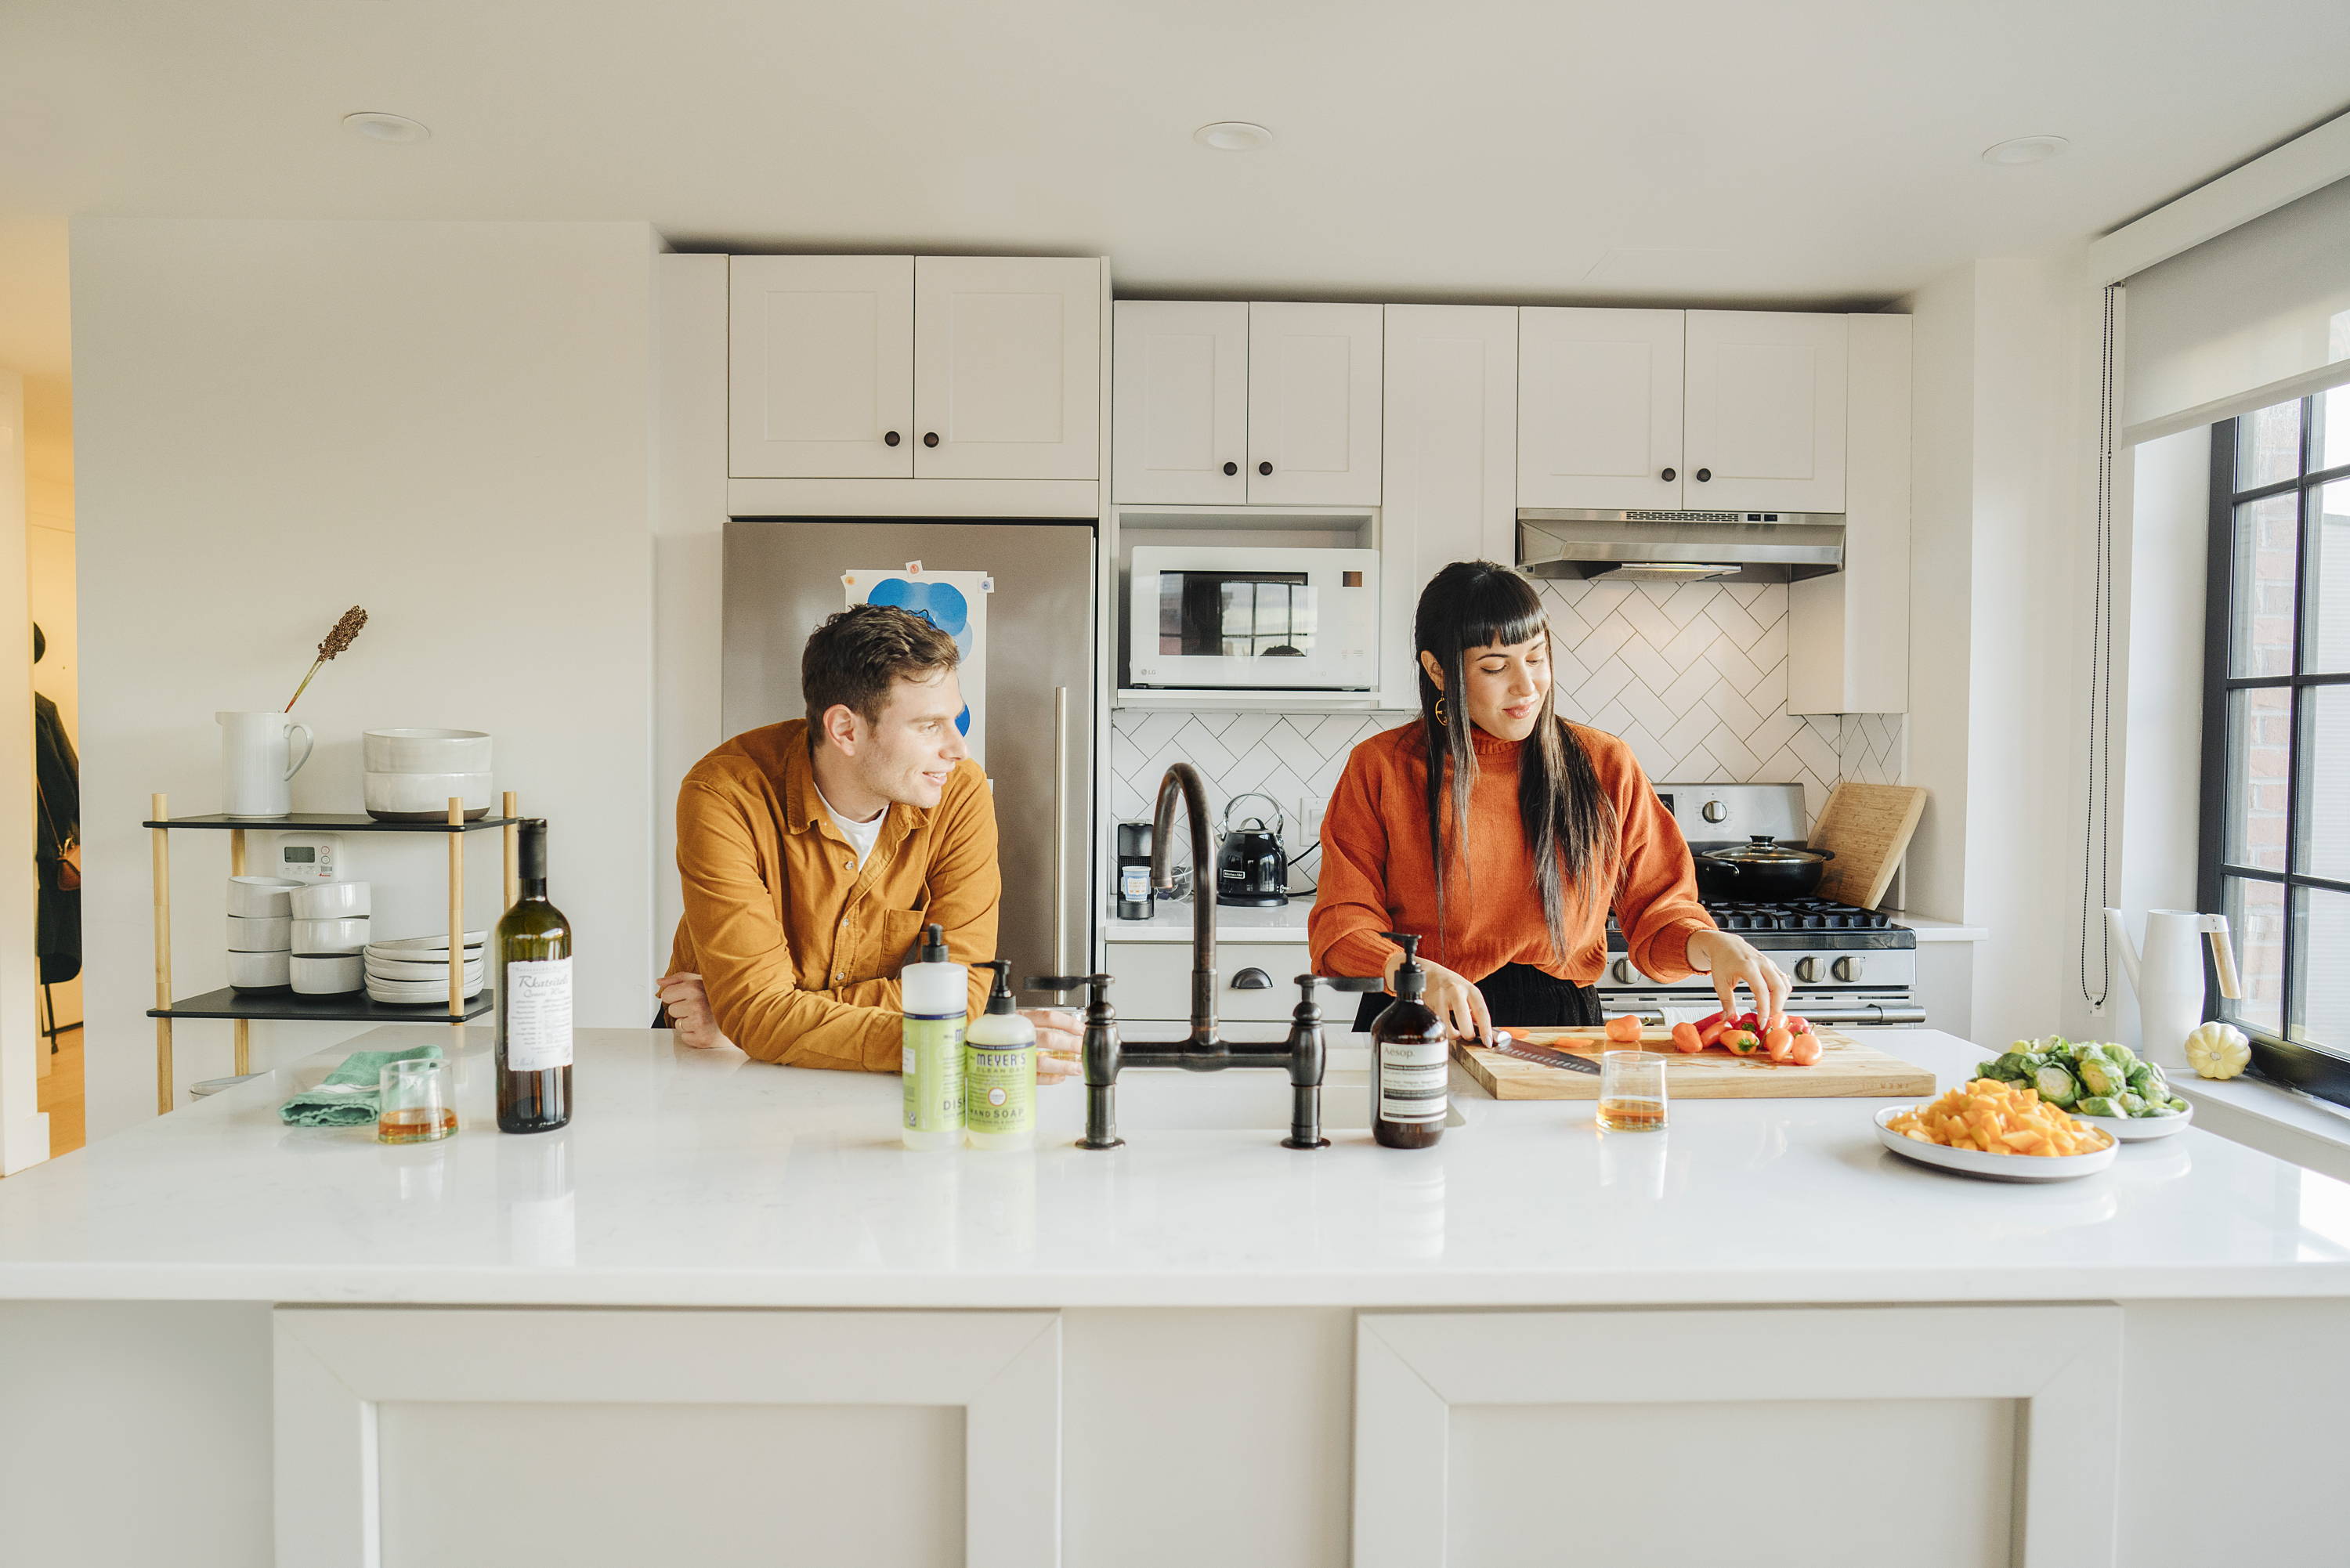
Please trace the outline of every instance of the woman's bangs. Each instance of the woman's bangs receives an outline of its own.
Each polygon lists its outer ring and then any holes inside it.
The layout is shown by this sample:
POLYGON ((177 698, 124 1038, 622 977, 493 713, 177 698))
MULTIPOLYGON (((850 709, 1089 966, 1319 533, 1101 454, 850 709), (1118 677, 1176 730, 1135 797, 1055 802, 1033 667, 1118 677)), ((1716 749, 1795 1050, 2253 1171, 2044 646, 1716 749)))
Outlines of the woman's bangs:
POLYGON ((1549 631, 1547 618, 1536 589, 1524 578, 1505 571, 1496 571, 1484 576, 1471 586, 1456 623, 1460 646, 1464 649, 1492 646, 1513 646, 1531 641, 1549 631))

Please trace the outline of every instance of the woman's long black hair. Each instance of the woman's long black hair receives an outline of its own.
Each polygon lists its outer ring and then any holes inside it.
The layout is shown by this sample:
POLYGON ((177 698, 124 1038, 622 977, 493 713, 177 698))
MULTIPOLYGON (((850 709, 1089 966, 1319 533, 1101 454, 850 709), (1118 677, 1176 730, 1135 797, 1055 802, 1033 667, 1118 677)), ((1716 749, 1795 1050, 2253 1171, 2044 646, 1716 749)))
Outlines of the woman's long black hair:
MULTIPOLYGON (((1478 770, 1465 701, 1468 650, 1491 646, 1512 646, 1550 635, 1537 590, 1527 579, 1505 567, 1482 560, 1451 563, 1431 578, 1419 600, 1415 619, 1415 649, 1433 654, 1445 677, 1441 691, 1416 659, 1427 764, 1427 808, 1437 888, 1440 932, 1444 924, 1446 870, 1456 846, 1468 840, 1471 794, 1478 770), (1448 792, 1453 832, 1448 844, 1445 821, 1448 792), (1439 701, 1448 691, 1455 695, 1440 714, 1439 701)), ((1610 900, 1617 821, 1586 750, 1555 712, 1555 691, 1546 691, 1534 731, 1522 750, 1519 774, 1519 808, 1552 948, 1562 961, 1566 957, 1567 888, 1572 885, 1578 907, 1610 900)))

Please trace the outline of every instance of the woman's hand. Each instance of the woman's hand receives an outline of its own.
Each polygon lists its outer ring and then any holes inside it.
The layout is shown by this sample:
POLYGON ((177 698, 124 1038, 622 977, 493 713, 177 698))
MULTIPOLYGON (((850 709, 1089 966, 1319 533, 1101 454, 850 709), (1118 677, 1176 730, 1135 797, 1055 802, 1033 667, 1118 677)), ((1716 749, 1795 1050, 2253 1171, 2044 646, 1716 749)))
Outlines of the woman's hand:
POLYGON ((1792 984, 1788 975, 1744 939, 1717 930, 1702 930, 1692 933, 1688 941, 1688 958, 1692 968, 1710 975, 1725 1016, 1737 1016, 1736 990, 1742 982, 1754 1002, 1752 1010, 1764 1023, 1783 1012, 1792 984))
POLYGON ((1022 1015, 1036 1028, 1036 1080, 1040 1085, 1062 1081, 1082 1075, 1081 1054, 1082 1024, 1075 1013, 1063 1009, 1040 1008, 1022 1010, 1022 1015))
MULTIPOLYGON (((1451 1030, 1455 1036, 1490 1041, 1493 1030, 1486 1002, 1477 986, 1458 973, 1429 960, 1419 959, 1419 966, 1426 975, 1423 1001, 1451 1030)), ((1395 993, 1395 976, 1403 961, 1400 950, 1390 956, 1384 974, 1389 994, 1395 993)))

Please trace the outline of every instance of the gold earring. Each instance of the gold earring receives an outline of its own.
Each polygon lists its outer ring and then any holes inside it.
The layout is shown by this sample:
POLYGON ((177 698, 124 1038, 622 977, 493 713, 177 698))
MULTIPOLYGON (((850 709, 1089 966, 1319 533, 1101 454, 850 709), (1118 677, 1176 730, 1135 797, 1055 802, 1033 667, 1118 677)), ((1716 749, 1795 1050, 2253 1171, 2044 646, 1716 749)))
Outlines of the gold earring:
POLYGON ((1449 715, 1445 699, 1440 695, 1434 706, 1434 715, 1436 722, 1441 724, 1449 723, 1449 715))

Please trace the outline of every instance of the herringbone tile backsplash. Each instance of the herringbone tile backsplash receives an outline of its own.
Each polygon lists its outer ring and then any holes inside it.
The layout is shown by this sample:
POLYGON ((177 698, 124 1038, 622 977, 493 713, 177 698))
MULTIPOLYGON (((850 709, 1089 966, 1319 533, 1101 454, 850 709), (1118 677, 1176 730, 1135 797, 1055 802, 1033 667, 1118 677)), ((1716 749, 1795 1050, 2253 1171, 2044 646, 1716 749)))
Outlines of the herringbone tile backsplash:
MULTIPOLYGON (((1560 714, 1627 739, 1652 780, 1801 783, 1814 815, 1838 778, 1898 783, 1906 767, 1906 725, 1898 713, 1793 718, 1786 713, 1788 590, 1779 585, 1543 583, 1555 633, 1555 676, 1560 714)), ((1325 804, 1355 743, 1411 717, 1400 712, 1314 713, 1146 711, 1117 710, 1110 751, 1113 811, 1121 821, 1147 816, 1155 783, 1172 761, 1192 762, 1209 784, 1211 811, 1220 818, 1227 798, 1250 790, 1271 795, 1289 817, 1292 854, 1312 844, 1325 804)), ((1313 881, 1312 857, 1304 854, 1292 877, 1300 888, 1313 881)), ((1246 803, 1241 815, 1269 814, 1260 803, 1246 803)))

